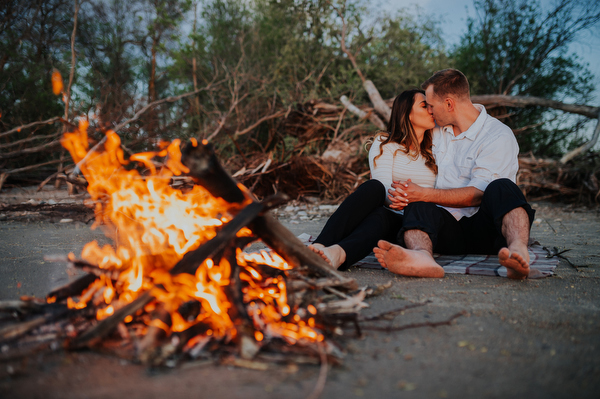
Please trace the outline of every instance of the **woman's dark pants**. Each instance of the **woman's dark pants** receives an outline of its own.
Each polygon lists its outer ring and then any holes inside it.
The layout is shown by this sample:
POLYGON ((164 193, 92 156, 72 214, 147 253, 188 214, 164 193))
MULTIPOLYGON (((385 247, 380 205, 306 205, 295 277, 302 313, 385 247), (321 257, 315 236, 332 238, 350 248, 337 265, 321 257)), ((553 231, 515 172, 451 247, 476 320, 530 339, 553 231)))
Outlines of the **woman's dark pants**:
POLYGON ((379 240, 384 239, 393 241, 402 225, 402 216, 383 206, 387 195, 384 185, 376 180, 369 180, 358 187, 356 191, 346 198, 330 218, 315 241, 325 246, 340 245, 346 254, 346 261, 340 266, 340 270, 344 270, 371 253, 379 240))

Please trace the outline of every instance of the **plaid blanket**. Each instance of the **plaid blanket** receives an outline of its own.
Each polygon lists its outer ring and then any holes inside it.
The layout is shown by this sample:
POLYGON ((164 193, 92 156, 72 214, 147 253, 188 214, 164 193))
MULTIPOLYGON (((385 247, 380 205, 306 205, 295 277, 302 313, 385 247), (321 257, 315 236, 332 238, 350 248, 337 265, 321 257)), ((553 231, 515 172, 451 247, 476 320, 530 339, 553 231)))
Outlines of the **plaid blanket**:
MULTIPOLYGON (((437 263, 441 265, 446 273, 451 274, 462 274, 506 277, 507 273, 505 267, 498 264, 497 255, 476 255, 472 254, 460 255, 442 255, 434 254, 437 263)), ((559 261, 558 257, 549 257, 544 247, 534 240, 529 246, 530 264, 530 274, 529 278, 543 278, 553 275, 559 261)), ((375 269, 383 269, 376 259, 373 253, 372 253, 354 265, 356 267, 375 269)), ((307 234, 301 234, 298 238, 307 245, 311 243, 315 239, 307 234)))

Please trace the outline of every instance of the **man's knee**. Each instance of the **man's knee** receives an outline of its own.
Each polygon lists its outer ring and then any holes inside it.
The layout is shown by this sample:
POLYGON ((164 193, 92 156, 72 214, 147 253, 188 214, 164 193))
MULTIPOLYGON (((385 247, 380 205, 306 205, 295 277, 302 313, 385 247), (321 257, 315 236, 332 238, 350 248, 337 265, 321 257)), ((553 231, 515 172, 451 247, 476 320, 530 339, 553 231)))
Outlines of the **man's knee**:
POLYGON ((501 226, 501 221, 503 216, 512 210, 518 208, 523 208, 528 215, 531 224, 534 218, 535 212, 528 203, 524 195, 517 185, 509 179, 503 178, 492 181, 485 190, 480 207, 493 218, 494 222, 497 226, 501 226))
POLYGON ((488 197, 497 198, 508 195, 512 196, 521 197, 524 199, 524 197, 521 191, 515 183, 509 179, 505 178, 501 178, 493 181, 488 185, 484 192, 484 200, 488 197))

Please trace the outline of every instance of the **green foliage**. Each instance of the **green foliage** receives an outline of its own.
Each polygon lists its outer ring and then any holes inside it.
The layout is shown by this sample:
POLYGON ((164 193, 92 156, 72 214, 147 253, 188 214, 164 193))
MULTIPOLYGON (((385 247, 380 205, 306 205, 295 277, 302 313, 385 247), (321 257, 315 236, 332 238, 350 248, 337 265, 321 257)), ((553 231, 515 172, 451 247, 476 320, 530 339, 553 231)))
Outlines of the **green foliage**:
MULTIPOLYGON (((583 2, 571 0, 561 0, 548 12, 543 12, 538 1, 522 0, 475 0, 475 6, 479 18, 470 18, 461 43, 453 52, 456 67, 465 73, 472 85, 472 94, 496 94, 525 95, 584 103, 590 100, 590 94, 593 90, 591 74, 575 55, 568 52, 568 46, 580 31, 596 23, 600 19, 598 7, 587 5, 583 2)), ((511 114, 503 121, 517 131, 521 131, 517 137, 523 152, 531 151, 541 156, 557 156, 580 141, 581 119, 555 111, 551 111, 541 108, 517 109, 496 110, 496 115, 511 114)))
MULTIPOLYGON (((0 4, 0 131, 4 131, 23 124, 64 115, 64 110, 60 98, 52 94, 51 79, 52 69, 56 68, 67 75, 68 69, 64 61, 65 52, 68 48, 67 32, 72 14, 72 3, 65 0, 47 0, 27 1, 9 0, 0 4)), ((56 126, 42 126, 33 131, 26 130, 1 138, 2 144, 8 145, 34 135, 45 137, 56 132, 56 126)), ((34 154, 0 162, 0 169, 9 165, 14 168, 37 162, 45 158, 34 154)), ((53 139, 39 139, 34 145, 41 145, 53 139)), ((9 151, 17 151, 21 146, 10 146, 9 151)))
MULTIPOLYGON (((392 98, 405 88, 419 86, 434 71, 455 65, 468 75, 475 93, 524 94, 562 100, 576 98, 578 103, 588 101, 592 78, 577 58, 566 51, 578 30, 586 29, 598 18, 589 7, 586 14, 577 14, 574 0, 561 0, 558 8, 544 20, 538 4, 521 0, 476 0, 479 19, 471 19, 462 44, 454 50, 451 58, 445 49, 437 22, 404 9, 395 15, 384 15, 372 6, 371 0, 87 0, 82 2, 76 31, 76 55, 70 117, 79 115, 91 121, 90 136, 98 141, 105 130, 130 119, 148 103, 201 88, 208 88, 175 102, 165 102, 148 110, 118 132, 131 151, 147 150, 161 139, 211 138, 221 156, 234 163, 246 165, 253 160, 271 154, 273 161, 285 163, 297 155, 320 154, 336 133, 351 142, 358 135, 370 134, 368 127, 349 129, 361 122, 347 112, 339 119, 341 110, 339 97, 346 94, 358 106, 370 104, 361 81, 349 58, 341 49, 342 18, 346 22, 346 45, 366 78, 372 80, 384 98, 392 98), (321 111, 313 106, 323 102, 340 107, 337 112, 321 111), (265 117, 264 121, 248 131, 245 129, 265 117)), ((73 2, 67 0, 4 1, 0 9, 0 128, 3 132, 23 124, 65 114, 61 99, 50 92, 50 74, 57 68, 67 83, 71 65, 70 41, 73 28, 73 2)), ((523 130, 519 137, 523 151, 534 150, 541 155, 557 154, 582 141, 574 132, 584 122, 536 108, 497 111, 513 115, 505 120, 511 127, 523 130)), ((57 125, 26 130, 3 138, 4 142, 46 134, 62 129, 57 125)), ((21 163, 41 162, 56 157, 56 152, 39 152, 21 163)), ((10 170, 6 159, 0 168, 10 170)))
POLYGON ((420 87, 420 84, 438 70, 448 67, 449 60, 445 53, 444 46, 439 29, 432 20, 424 18, 416 19, 400 14, 394 17, 386 16, 377 25, 369 31, 368 35, 371 39, 361 52, 359 58, 360 62, 365 65, 364 71, 373 81, 384 98, 392 98, 400 92, 409 88, 420 87))
MULTIPOLYGON (((78 62, 79 78, 76 85, 77 93, 81 99, 83 110, 88 110, 98 128, 102 130, 110 128, 130 113, 138 95, 136 82, 139 76, 139 68, 143 63, 140 52, 136 50, 136 38, 139 34, 135 23, 137 4, 113 0, 105 2, 84 4, 80 12, 77 45, 80 51, 78 62)), ((130 139, 135 133, 131 131, 121 132, 130 139)))

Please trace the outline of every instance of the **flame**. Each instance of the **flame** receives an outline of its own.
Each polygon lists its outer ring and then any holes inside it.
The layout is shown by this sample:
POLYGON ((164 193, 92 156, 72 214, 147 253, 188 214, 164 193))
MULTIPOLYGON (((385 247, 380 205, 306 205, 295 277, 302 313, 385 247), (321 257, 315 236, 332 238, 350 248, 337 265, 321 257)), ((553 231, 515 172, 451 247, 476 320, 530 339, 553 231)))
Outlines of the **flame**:
MULTIPOLYGON (((161 151, 133 154, 126 160, 118 134, 108 130, 102 143, 89 150, 88 122, 80 120, 78 129, 63 135, 62 144, 69 152, 88 182, 88 191, 95 204, 96 221, 91 228, 101 228, 114 244, 101 247, 95 240, 85 245, 81 253, 84 260, 118 276, 115 281, 103 276, 90 285, 78 299, 68 298, 68 307, 81 309, 93 303, 98 310, 96 317, 100 320, 110 316, 118 309, 136 299, 141 292, 151 289, 155 298, 171 315, 172 325, 156 321, 146 323, 174 332, 183 331, 198 323, 204 323, 207 327, 204 336, 218 338, 235 336, 237 332, 230 315, 233 308, 225 289, 230 283, 233 267, 239 267, 243 301, 256 330, 254 336, 257 341, 277 336, 291 343, 322 340, 324 336, 315 329, 314 306, 303 313, 312 317, 308 321, 296 316, 287 301, 287 289, 283 273, 292 267, 275 252, 262 251, 250 254, 237 249, 234 266, 226 257, 205 260, 196 270, 195 275, 185 274, 172 275, 168 272, 186 254, 214 237, 219 229, 239 210, 238 206, 213 197, 199 185, 185 192, 170 186, 171 178, 190 171, 181 163, 180 140, 175 140, 162 146, 161 151), (189 314, 181 310, 184 305, 191 302, 200 303, 200 311, 189 314), (273 268, 274 272, 264 276, 260 271, 264 267, 273 268)), ((253 232, 244 227, 237 236, 250 236, 253 232)), ((150 312, 157 306, 152 303, 143 310, 150 312)), ((129 315, 124 321, 129 324, 135 318, 129 315)), ((62 80, 59 73, 53 83, 62 80)), ((199 144, 197 140, 192 140, 195 147, 199 144)))
POLYGON ((62 77, 59 71, 55 69, 52 74, 51 78, 53 91, 54 94, 57 95, 61 94, 63 92, 64 88, 62 77))

